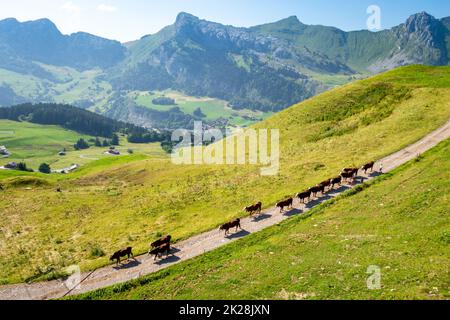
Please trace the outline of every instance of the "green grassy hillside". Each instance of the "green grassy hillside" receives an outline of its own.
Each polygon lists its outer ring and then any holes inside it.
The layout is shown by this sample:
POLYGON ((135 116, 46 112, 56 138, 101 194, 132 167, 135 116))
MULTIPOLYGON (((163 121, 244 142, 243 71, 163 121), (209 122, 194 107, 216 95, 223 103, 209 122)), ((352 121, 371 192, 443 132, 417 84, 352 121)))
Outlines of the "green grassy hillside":
POLYGON ((194 259, 132 282, 100 290, 77 297, 79 299, 450 299, 448 284, 449 280, 450 245, 450 182, 446 168, 450 167, 450 139, 417 159, 359 189, 351 191, 310 211, 307 215, 295 217, 280 224, 194 259), (378 266, 381 271, 381 289, 369 290, 366 284, 368 266, 378 266))
POLYGON ((363 164, 369 160, 380 158, 412 143, 443 124, 450 118, 450 68, 413 66, 392 71, 375 77, 338 88, 292 107, 261 123, 256 127, 280 129, 281 144, 280 171, 278 176, 261 177, 258 166, 199 166, 173 165, 169 159, 155 158, 112 166, 67 176, 56 183, 64 190, 62 194, 54 192, 55 182, 34 188, 32 192, 25 190, 17 180, 3 179, 7 191, 0 193, 0 239, 4 244, 0 253, 0 280, 5 283, 54 276, 54 271, 75 263, 85 270, 108 264, 106 254, 131 244, 137 252, 145 252, 149 242, 162 234, 169 233, 177 240, 211 229, 224 222, 242 215, 242 206, 259 201, 268 207, 287 195, 291 195, 334 175, 346 166, 363 164))

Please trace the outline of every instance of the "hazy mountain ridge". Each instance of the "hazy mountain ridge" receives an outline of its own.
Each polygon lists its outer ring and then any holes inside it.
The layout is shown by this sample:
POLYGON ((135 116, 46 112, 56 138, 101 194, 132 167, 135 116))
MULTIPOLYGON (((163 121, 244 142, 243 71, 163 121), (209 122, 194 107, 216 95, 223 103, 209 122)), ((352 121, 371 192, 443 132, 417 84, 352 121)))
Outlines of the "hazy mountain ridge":
POLYGON ((124 58, 126 50, 119 42, 98 37, 84 32, 80 32, 69 35, 63 35, 51 21, 47 19, 43 19, 21 23, 11 18, 0 21, 0 66, 7 69, 18 70, 14 66, 23 64, 28 65, 35 61, 51 65, 72 67, 79 70, 85 70, 95 68, 107 68, 116 64, 124 58))
POLYGON ((448 50, 449 42, 448 38, 449 32, 450 18, 436 19, 425 12, 421 12, 409 17, 406 22, 391 29, 378 32, 371 32, 366 30, 346 32, 336 28, 303 24, 295 16, 274 23, 258 26, 251 29, 261 34, 270 35, 285 39, 295 46, 300 47, 306 46, 359 71, 376 73, 404 65, 413 64, 445 65, 449 64, 448 50))
POLYGON ((155 35, 145 37, 129 49, 130 54, 113 72, 120 75, 113 78, 113 84, 120 89, 130 89, 149 90, 174 88, 192 95, 211 96, 227 100, 236 108, 248 107, 263 110, 280 110, 295 102, 309 97, 322 88, 320 84, 310 80, 306 75, 287 64, 285 60, 291 59, 307 68, 316 66, 313 62, 321 60, 322 64, 317 64, 317 71, 322 73, 324 69, 351 74, 351 69, 308 51, 300 52, 283 40, 256 34, 244 28, 236 28, 206 21, 182 12, 178 17, 174 25, 155 35), (147 78, 151 72, 152 79, 147 78), (274 89, 269 88, 267 84, 271 85, 274 89), (142 48, 148 48, 143 53, 142 48))

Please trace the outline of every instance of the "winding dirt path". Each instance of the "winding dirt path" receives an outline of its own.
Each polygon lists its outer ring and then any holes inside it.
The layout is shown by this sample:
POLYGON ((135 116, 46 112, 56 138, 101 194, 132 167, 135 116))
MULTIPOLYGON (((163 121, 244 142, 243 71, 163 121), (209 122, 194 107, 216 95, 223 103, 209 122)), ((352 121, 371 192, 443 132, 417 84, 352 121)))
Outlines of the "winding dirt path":
MULTIPOLYGON (((351 187, 343 186, 331 192, 325 196, 310 203, 305 208, 298 206, 288 213, 282 214, 273 208, 264 210, 260 217, 255 219, 248 218, 242 219, 241 223, 244 230, 225 238, 218 230, 209 231, 176 244, 174 255, 156 263, 147 255, 139 256, 118 268, 113 266, 104 267, 90 272, 82 273, 78 280, 71 278, 67 281, 57 280, 39 283, 10 285, 0 287, 0 300, 40 300, 58 298, 68 295, 78 294, 120 283, 147 275, 172 265, 192 258, 246 236, 276 224, 294 215, 300 214, 325 201, 340 194, 351 187), (72 281, 72 285, 67 283, 72 281)), ((425 137, 419 141, 405 148, 378 161, 375 168, 379 168, 382 163, 384 172, 388 172, 409 161, 435 146, 442 141, 450 138, 450 120, 445 125, 425 137)), ((376 174, 362 178, 363 180, 372 179, 376 174)))

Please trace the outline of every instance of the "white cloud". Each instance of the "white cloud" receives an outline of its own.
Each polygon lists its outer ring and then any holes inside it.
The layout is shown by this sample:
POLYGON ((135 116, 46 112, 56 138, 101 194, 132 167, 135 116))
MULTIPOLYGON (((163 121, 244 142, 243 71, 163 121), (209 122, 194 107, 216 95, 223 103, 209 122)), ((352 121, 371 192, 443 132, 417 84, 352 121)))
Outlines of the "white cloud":
POLYGON ((73 3, 72 1, 66 1, 62 7, 64 10, 69 12, 73 14, 80 14, 81 8, 73 3))
POLYGON ((112 6, 104 4, 100 4, 97 8, 98 11, 105 12, 116 12, 118 10, 117 7, 112 6))

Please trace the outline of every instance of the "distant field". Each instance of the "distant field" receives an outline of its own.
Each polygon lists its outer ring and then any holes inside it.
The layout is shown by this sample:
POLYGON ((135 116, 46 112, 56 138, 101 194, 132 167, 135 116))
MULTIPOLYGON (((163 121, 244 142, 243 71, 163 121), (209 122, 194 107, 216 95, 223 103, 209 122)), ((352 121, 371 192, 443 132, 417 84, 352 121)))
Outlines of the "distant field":
POLYGON ((0 68, 0 83, 4 83, 12 87, 17 94, 21 96, 29 97, 35 100, 43 102, 53 101, 59 103, 66 103, 70 104, 79 101, 84 101, 94 104, 91 108, 94 112, 96 109, 102 111, 112 93, 112 89, 111 85, 104 81, 98 80, 98 78, 102 73, 100 69, 89 70, 82 72, 76 70, 68 67, 60 67, 50 66, 40 63, 40 66, 52 74, 56 81, 55 82, 35 77, 31 75, 25 75, 0 68))
MULTIPOLYGON (((56 67, 38 63, 41 67, 53 75, 55 81, 44 80, 30 75, 25 75, 0 68, 0 82, 10 86, 18 95, 31 98, 37 101, 53 101, 57 103, 65 103, 72 104, 76 102, 81 106, 98 113, 104 112, 110 104, 109 100, 114 93, 112 86, 108 82, 101 80, 102 71, 98 69, 89 70, 81 72, 68 67, 56 67)), ((244 110, 234 110, 227 106, 227 102, 219 99, 204 97, 193 97, 171 90, 150 92, 134 91, 127 94, 131 98, 139 105, 158 111, 167 111, 176 106, 168 106, 156 105, 152 103, 152 99, 164 96, 175 99, 177 105, 184 113, 192 115, 195 110, 200 107, 205 116, 204 120, 211 121, 221 118, 229 119, 231 125, 238 126, 248 126, 269 117, 273 113, 266 113, 258 111, 244 110)))
POLYGON ((177 299, 280 299, 293 300, 316 299, 449 299, 450 295, 448 291, 450 256, 450 201, 450 181, 446 168, 450 168, 450 139, 434 149, 387 175, 369 183, 369 187, 357 193, 353 191, 316 208, 302 216, 298 216, 231 244, 204 255, 134 281, 79 296, 74 299, 150 299, 154 300, 177 299), (377 290, 368 290, 366 281, 370 275, 367 271, 370 266, 377 266, 381 273, 381 287, 377 290))
MULTIPOLYGON (((0 145, 5 145, 12 154, 7 158, 0 159, 0 166, 13 161, 18 162, 25 161, 27 166, 36 170, 41 163, 47 163, 51 165, 52 169, 62 169, 74 164, 84 165, 93 161, 105 158, 112 157, 104 154, 108 147, 92 147, 86 150, 75 151, 73 147, 77 140, 81 138, 88 140, 94 137, 79 134, 73 131, 64 129, 58 126, 54 126, 40 125, 31 123, 0 120, 0 145), (65 148, 67 149, 67 156, 58 156, 58 152, 65 148)), ((121 145, 117 148, 122 154, 126 155, 128 149, 132 149, 136 153, 141 153, 147 155, 164 157, 165 155, 159 144, 134 144, 128 143, 122 136, 121 145)), ((0 170, 0 178, 4 175, 11 175, 0 170)))
POLYGON ((227 106, 227 102, 222 100, 204 97, 191 97, 175 91, 168 90, 161 92, 156 91, 152 92, 144 92, 136 91, 129 93, 129 96, 135 100, 140 105, 159 111, 167 111, 177 106, 185 113, 192 115, 197 108, 200 108, 205 115, 205 120, 216 120, 220 118, 225 118, 230 119, 230 123, 233 125, 246 126, 264 119, 271 115, 271 113, 256 112, 249 110, 234 110, 227 106), (176 101, 176 105, 157 105, 152 102, 154 99, 163 96, 174 99, 176 101), (251 119, 245 118, 250 117, 251 119))
POLYGON ((266 208, 279 200, 335 175, 345 166, 359 166, 368 161, 381 158, 414 142, 445 123, 450 117, 450 67, 438 68, 413 66, 396 70, 365 80, 343 86, 308 100, 279 113, 254 127, 280 130, 280 175, 261 177, 257 166, 191 166, 173 165, 168 158, 147 157, 138 161, 130 161, 126 158, 106 161, 101 165, 94 161, 81 170, 55 181, 50 178, 0 178, 7 191, 0 193, 0 265, 0 282, 8 283, 57 277, 66 265, 79 264, 83 270, 93 269, 109 263, 107 255, 121 247, 132 245, 138 253, 146 252, 150 241, 163 234, 171 233, 177 241, 210 229, 233 218, 242 216, 242 207, 261 200, 266 208), (63 194, 54 192, 56 186, 63 188, 63 194), (24 187, 32 185, 32 193, 24 187))

